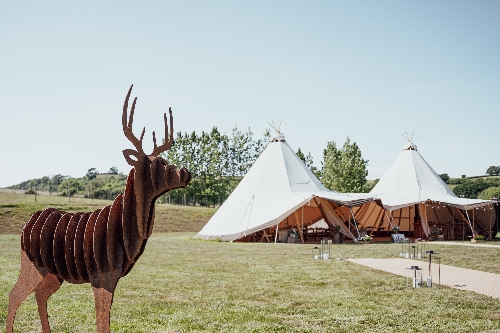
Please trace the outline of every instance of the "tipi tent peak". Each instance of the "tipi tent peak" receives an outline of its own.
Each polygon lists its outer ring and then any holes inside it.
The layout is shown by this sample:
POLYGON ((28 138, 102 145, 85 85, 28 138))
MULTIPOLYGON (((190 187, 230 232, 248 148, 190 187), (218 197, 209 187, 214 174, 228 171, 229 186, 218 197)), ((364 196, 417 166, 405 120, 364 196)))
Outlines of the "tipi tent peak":
MULTIPOLYGON (((436 226, 443 223, 448 227, 455 224, 456 220, 466 221, 475 235, 474 216, 480 221, 481 217, 477 214, 470 214, 472 209, 491 205, 494 201, 462 198, 457 197, 441 178, 424 159, 417 150, 416 145, 412 142, 416 136, 403 135, 408 141, 399 155, 370 193, 377 199, 381 200, 383 204, 383 209, 372 204, 362 208, 356 212, 356 220, 361 221, 363 227, 370 227, 387 231, 390 228, 401 227, 410 232, 418 233, 416 222, 421 223, 423 233, 428 238, 430 231, 429 223, 436 226)), ((483 231, 490 227, 492 218, 488 215, 482 218, 484 220, 479 226, 483 231)))
POLYGON ((308 223, 314 223, 323 217, 330 226, 340 228, 340 232, 346 236, 355 240, 354 229, 346 226, 343 220, 335 211, 333 207, 340 205, 349 207, 361 205, 374 200, 370 194, 343 194, 328 190, 319 181, 316 177, 295 153, 285 140, 285 136, 281 131, 283 127, 280 122, 269 144, 235 189, 195 238, 206 239, 219 239, 223 241, 233 241, 270 228, 275 228, 275 239, 282 225, 289 227, 291 222, 302 232, 308 223))

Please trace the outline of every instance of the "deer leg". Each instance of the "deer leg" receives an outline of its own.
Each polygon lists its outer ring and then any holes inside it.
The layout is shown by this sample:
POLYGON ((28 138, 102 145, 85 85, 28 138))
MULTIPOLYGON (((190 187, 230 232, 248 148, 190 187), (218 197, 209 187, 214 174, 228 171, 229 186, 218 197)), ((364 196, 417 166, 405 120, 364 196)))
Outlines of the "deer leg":
POLYGON ((62 283, 54 274, 49 273, 36 288, 35 292, 42 329, 43 333, 50 333, 50 328, 48 320, 47 305, 47 300, 54 292, 58 290, 62 283))
POLYGON ((17 309, 22 303, 40 283, 45 278, 38 271, 34 265, 29 259, 24 251, 21 251, 21 268, 18 280, 17 280, 16 284, 9 294, 9 300, 8 313, 6 323, 6 333, 12 333, 14 321, 17 309))
POLYGON ((92 286, 93 291, 95 300, 96 319, 97 331, 99 333, 110 333, 110 311, 113 300, 114 291, 108 291, 107 288, 92 286))

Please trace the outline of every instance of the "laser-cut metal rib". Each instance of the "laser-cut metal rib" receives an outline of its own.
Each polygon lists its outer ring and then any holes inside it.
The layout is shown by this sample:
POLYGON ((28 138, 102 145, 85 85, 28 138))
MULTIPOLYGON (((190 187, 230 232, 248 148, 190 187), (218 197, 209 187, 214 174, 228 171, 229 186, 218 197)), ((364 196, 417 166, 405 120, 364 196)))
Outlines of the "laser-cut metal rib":
POLYGON ((91 283, 95 298, 97 332, 109 332, 109 314, 115 288, 119 279, 128 274, 144 250, 148 239, 152 232, 154 221, 154 207, 156 198, 168 191, 187 186, 191 179, 191 173, 186 169, 170 165, 158 155, 169 149, 173 142, 173 119, 170 107, 170 130, 164 113, 165 129, 165 142, 158 147, 153 131, 154 148, 152 155, 146 155, 142 150, 143 130, 140 139, 136 138, 132 130, 133 119, 137 98, 135 98, 127 122, 128 103, 132 89, 131 85, 125 100, 122 117, 123 132, 136 149, 125 149, 123 153, 126 160, 133 167, 129 174, 124 194, 118 195, 112 204, 92 212, 68 213, 52 208, 34 213, 23 229, 21 237, 21 271, 18 281, 10 293, 6 332, 11 333, 17 308, 31 292, 35 290, 43 332, 50 333, 46 308, 48 299, 64 281, 72 283, 91 283))

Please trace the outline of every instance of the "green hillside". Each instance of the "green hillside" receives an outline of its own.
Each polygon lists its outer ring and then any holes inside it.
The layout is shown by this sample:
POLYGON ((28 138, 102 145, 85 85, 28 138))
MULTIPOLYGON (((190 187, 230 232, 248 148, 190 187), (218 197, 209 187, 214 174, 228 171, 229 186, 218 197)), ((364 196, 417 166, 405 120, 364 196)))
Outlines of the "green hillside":
MULTIPOLYGON (((36 196, 37 201, 35 202, 35 196, 31 195, 0 192, 0 234, 7 234, 12 233, 17 234, 21 232, 23 226, 34 212, 47 208, 52 207, 68 212, 91 211, 112 204, 111 200, 93 200, 85 198, 72 198, 68 203, 68 198, 54 195, 40 195, 36 196)), ((161 204, 156 204, 156 210, 154 232, 196 232, 200 230, 215 212, 216 208, 210 208, 161 204)))

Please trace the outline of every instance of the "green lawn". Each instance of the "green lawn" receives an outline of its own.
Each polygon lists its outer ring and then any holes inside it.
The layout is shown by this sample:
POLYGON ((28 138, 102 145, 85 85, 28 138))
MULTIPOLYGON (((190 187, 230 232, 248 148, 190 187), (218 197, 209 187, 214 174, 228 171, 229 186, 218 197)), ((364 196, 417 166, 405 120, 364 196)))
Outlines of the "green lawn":
MULTIPOLYGON (((111 200, 94 200, 82 198, 72 198, 69 203, 67 197, 56 196, 38 195, 36 203, 34 195, 16 194, 0 192, 0 234, 15 233, 20 233, 23 226, 34 212, 50 207, 54 207, 67 212, 90 211, 112 204, 111 200)), ((206 208, 198 207, 157 204, 156 207, 155 224, 154 229, 157 232, 195 232, 200 231, 217 209, 212 208, 206 208)))
MULTIPOLYGON (((416 289, 406 288, 404 278, 340 260, 311 260, 311 245, 287 244, 226 243, 192 240, 193 233, 153 233, 145 252, 130 274, 119 282, 111 315, 111 331, 116 332, 493 332, 500 329, 500 300, 470 292, 441 287, 416 289)), ((49 301, 50 321, 54 332, 95 332, 93 298, 89 285, 64 285, 49 301)), ((500 273, 497 268, 500 249, 429 245, 428 249, 439 251, 443 263, 500 273)), ((16 281, 19 268, 19 235, 0 235, 0 331, 5 322, 8 293, 16 281)), ((380 258, 397 256, 401 247, 397 244, 333 245, 333 257, 369 257, 380 258)), ((40 332, 35 299, 31 296, 18 311, 16 326, 18 332, 40 332)))

